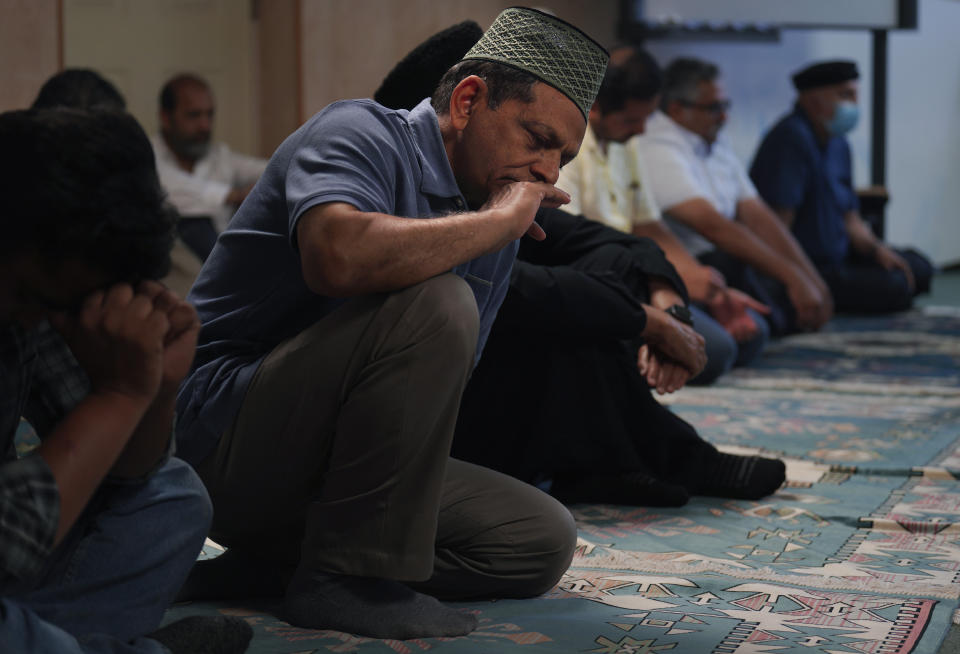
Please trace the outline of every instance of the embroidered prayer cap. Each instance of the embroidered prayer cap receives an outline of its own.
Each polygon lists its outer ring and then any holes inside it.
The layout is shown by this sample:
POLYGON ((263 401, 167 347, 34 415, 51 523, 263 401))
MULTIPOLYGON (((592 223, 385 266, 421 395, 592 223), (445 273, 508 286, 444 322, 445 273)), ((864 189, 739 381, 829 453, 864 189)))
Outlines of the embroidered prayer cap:
POLYGON ((520 7, 512 7, 501 12, 483 36, 463 58, 498 62, 523 70, 563 93, 577 105, 586 120, 604 76, 608 58, 608 52, 584 32, 564 21, 537 10, 520 7))
POLYGON ((796 72, 792 77, 795 88, 799 91, 841 83, 859 78, 859 73, 855 62, 846 60, 837 60, 816 63, 796 72))
POLYGON ((393 109, 412 109, 424 98, 430 96, 447 70, 459 61, 463 56, 483 36, 483 30, 475 21, 467 20, 447 28, 430 37, 407 54, 391 71, 383 81, 374 95, 374 100, 380 104, 393 109))

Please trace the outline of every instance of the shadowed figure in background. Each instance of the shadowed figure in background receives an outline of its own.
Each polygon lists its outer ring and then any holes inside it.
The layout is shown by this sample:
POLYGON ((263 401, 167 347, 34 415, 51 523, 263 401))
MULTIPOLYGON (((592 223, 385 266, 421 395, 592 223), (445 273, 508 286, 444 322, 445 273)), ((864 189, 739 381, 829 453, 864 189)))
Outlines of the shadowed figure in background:
MULTIPOLYGON (((665 308, 686 309, 688 297, 682 281, 655 243, 557 209, 540 209, 536 218, 548 235, 543 241, 522 240, 506 296, 483 356, 464 392, 453 449, 454 455, 501 471, 532 483, 551 481, 553 495, 568 501, 680 506, 695 494, 755 499, 773 492, 784 480, 784 465, 779 460, 723 454, 701 439, 693 428, 655 400, 649 387, 665 392, 676 390, 703 367, 703 339, 676 317, 689 318, 682 310, 669 315, 665 308)), ((433 88, 432 74, 462 56, 478 38, 479 28, 464 22, 438 33, 413 50, 391 71, 373 97, 382 104, 403 108, 433 88)))
POLYGON ((208 82, 195 74, 181 73, 168 80, 159 93, 159 112, 160 132, 152 138, 161 183, 182 219, 179 228, 182 237, 202 261, 206 259, 215 242, 217 234, 225 229, 234 213, 250 192, 266 166, 267 160, 233 151, 226 143, 213 140, 213 128, 216 109, 213 93, 208 82))
MULTIPOLYGON (((126 101, 117 88, 93 69, 71 68, 62 71, 49 78, 42 87, 31 108, 46 108, 69 107, 86 110, 93 109, 120 111, 126 111, 126 101)), ((191 286, 199 273, 202 263, 196 254, 185 244, 181 238, 177 236, 170 253, 171 265, 169 271, 161 281, 166 286, 182 297, 186 296, 191 286)))

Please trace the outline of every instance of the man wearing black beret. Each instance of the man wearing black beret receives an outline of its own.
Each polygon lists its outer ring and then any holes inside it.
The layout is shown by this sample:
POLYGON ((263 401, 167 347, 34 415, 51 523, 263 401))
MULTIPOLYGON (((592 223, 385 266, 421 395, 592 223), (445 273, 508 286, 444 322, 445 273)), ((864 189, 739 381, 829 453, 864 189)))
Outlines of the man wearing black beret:
POLYGON ((857 197, 853 189, 850 147, 844 135, 854 128, 858 120, 857 89, 858 71, 855 61, 827 61, 811 65, 795 73, 792 78, 798 96, 794 111, 779 121, 763 139, 750 171, 752 179, 762 197, 790 227, 829 287, 838 311, 878 312, 903 310, 911 306, 914 295, 928 290, 933 267, 925 257, 914 250, 893 249, 877 238, 860 215, 857 197))

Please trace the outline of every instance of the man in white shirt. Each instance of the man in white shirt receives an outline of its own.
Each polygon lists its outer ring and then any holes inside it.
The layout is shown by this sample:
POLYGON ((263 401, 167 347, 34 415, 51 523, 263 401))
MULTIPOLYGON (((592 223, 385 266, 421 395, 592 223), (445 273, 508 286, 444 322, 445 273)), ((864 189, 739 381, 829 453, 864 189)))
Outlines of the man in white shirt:
POLYGON ((818 329, 832 316, 832 302, 829 290, 792 235, 761 200, 732 149, 719 135, 730 104, 721 85, 717 67, 707 62, 684 58, 674 61, 665 71, 660 111, 650 118, 645 134, 638 139, 639 152, 646 164, 653 193, 668 218, 668 223, 686 249, 702 263, 717 267, 731 284, 772 306, 768 318, 775 333, 818 329))
POLYGON ((192 74, 179 74, 168 81, 162 88, 159 99, 160 134, 152 138, 160 180, 171 202, 184 218, 210 218, 216 232, 223 231, 235 211, 255 184, 266 165, 266 160, 233 152, 224 142, 213 142, 211 137, 215 110, 214 98, 206 81, 192 74))
POLYGON ((651 193, 643 160, 638 153, 634 136, 643 133, 646 120, 657 107, 662 80, 661 69, 647 52, 630 46, 613 50, 600 91, 589 115, 589 123, 579 156, 562 169, 558 185, 571 195, 572 201, 565 209, 628 233, 653 239, 678 271, 690 294, 694 327, 705 338, 708 364, 691 383, 710 383, 734 365, 746 364, 761 352, 769 336, 769 330, 757 311, 765 312, 766 308, 748 296, 728 287, 719 271, 696 260, 664 224, 651 193))

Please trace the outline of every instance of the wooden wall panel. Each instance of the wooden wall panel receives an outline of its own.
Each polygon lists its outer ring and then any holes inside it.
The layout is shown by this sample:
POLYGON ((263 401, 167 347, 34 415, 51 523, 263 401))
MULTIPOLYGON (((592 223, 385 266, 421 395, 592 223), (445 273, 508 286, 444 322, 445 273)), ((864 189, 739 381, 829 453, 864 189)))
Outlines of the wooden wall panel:
POLYGON ((300 32, 299 28, 300 0, 261 0, 257 6, 257 59, 256 84, 259 89, 258 99, 259 107, 259 156, 269 156, 284 139, 301 124, 301 67, 299 43, 300 32))
POLYGON ((236 0, 62 0, 64 4, 64 65, 68 67, 91 67, 116 84, 125 97, 130 111, 150 134, 158 129, 158 93, 164 81, 178 72, 194 72, 207 79, 213 90, 217 107, 213 138, 225 141, 236 151, 253 153, 257 150, 256 92, 253 84, 255 31, 250 3, 236 0))
MULTIPOLYGON (((462 20, 473 19, 485 29, 501 10, 518 3, 498 0, 301 0, 301 18, 303 113, 305 119, 331 102, 340 99, 370 96, 399 59, 430 35, 462 20)), ((547 0, 537 5, 576 25, 606 46, 613 41, 618 10, 618 0, 547 0)))
POLYGON ((59 70, 61 57, 61 47, 60 0, 0 0, 0 111, 24 108, 33 102, 40 87, 48 78, 59 70))

